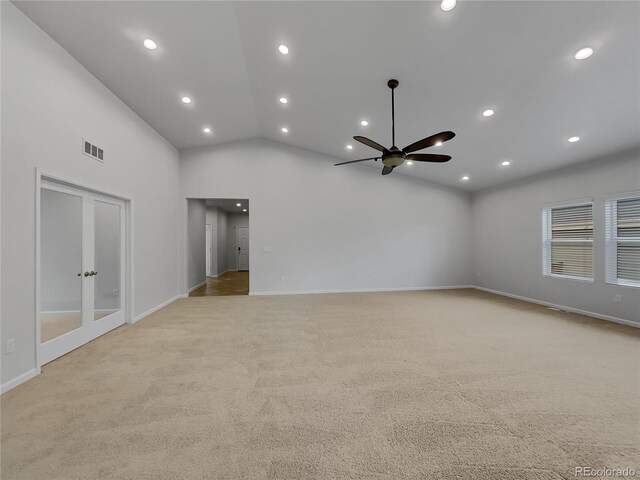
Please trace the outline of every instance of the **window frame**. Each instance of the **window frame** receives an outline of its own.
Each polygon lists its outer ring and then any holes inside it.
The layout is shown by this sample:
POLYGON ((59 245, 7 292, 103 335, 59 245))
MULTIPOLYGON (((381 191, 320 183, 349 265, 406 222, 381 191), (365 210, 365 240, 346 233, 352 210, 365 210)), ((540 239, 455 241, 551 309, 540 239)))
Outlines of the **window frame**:
POLYGON ((594 242, 595 236, 595 224, 593 227, 593 234, 591 240, 569 239, 552 239, 552 211, 555 209, 561 209, 573 207, 590 206, 592 215, 592 222, 595 223, 594 218, 594 203, 592 198, 546 204, 541 207, 542 229, 542 275, 545 277, 567 279, 581 282, 594 283, 595 271, 595 246, 594 242), (591 253, 592 277, 587 277, 552 273, 551 255, 551 251, 553 243, 584 243, 592 245, 591 253))
POLYGON ((617 207, 619 201, 634 199, 640 199, 640 191, 633 191, 619 194, 607 195, 604 202, 605 216, 605 282, 611 285, 640 288, 640 281, 618 278, 617 273, 617 248, 620 243, 636 245, 640 245, 640 237, 618 237, 617 207))

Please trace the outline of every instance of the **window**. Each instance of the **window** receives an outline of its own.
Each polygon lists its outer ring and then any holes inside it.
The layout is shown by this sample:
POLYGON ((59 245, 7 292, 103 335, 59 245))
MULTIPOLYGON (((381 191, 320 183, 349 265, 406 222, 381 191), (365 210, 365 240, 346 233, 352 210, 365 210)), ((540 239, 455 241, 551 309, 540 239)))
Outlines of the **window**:
POLYGON ((640 192, 607 199, 605 203, 606 247, 606 279, 607 283, 640 287, 640 192))
POLYGON ((555 276, 585 280, 593 280, 593 206, 591 201, 577 204, 560 205, 543 208, 542 212, 543 228, 543 274, 549 276, 555 276))

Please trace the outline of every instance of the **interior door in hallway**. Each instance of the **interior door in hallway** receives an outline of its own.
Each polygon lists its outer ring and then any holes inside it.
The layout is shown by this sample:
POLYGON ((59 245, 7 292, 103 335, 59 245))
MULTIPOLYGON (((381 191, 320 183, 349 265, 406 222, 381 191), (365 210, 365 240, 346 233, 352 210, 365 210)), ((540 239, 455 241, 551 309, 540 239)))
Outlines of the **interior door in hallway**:
POLYGON ((238 263, 238 271, 249 271, 249 227, 237 227, 237 241, 238 263))

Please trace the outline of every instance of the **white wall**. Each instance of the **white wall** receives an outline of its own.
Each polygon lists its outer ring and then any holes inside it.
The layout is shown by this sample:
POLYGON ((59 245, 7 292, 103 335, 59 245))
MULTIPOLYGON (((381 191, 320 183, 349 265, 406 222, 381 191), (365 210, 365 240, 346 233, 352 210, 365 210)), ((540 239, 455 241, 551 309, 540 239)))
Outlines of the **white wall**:
POLYGON ((187 202, 187 247, 188 290, 203 283, 206 279, 206 251, 205 247, 206 241, 206 231, 205 227, 206 221, 206 209, 205 200, 189 199, 187 202))
POLYGON ((139 315, 176 296, 178 289, 177 222, 178 152, 89 73, 64 50, 9 2, 1 2, 1 105, 1 157, 2 270, 1 277, 1 331, 3 340, 15 338, 15 352, 7 355, 2 342, 1 383, 5 383, 35 369, 35 198, 36 167, 67 178, 131 196, 134 201, 135 315, 139 315), (81 154, 82 137, 105 149, 105 162, 101 163, 81 154))
POLYGON ((218 242, 217 238, 218 232, 218 208, 216 207, 206 206, 206 223, 211 225, 212 232, 211 233, 211 250, 210 261, 211 263, 210 268, 212 276, 218 274, 218 260, 217 256, 218 242))
POLYGON ((217 267, 216 274, 219 275, 223 273, 229 269, 228 256, 228 242, 227 237, 228 233, 227 223, 228 225, 228 213, 222 209, 218 209, 217 226, 217 249, 216 253, 217 259, 217 267))
POLYGON ((640 186, 640 152, 636 151, 581 164, 501 187, 476 193, 473 199, 474 239, 474 272, 480 276, 474 279, 474 284, 490 289, 640 323, 640 293, 637 288, 610 285, 605 283, 604 246, 605 239, 604 198, 607 194, 638 190, 640 186), (542 276, 542 255, 541 206, 549 203, 592 198, 594 203, 594 283, 542 276), (622 303, 614 303, 615 294, 622 294, 622 303))
MULTIPOLYGON (((237 270, 238 266, 237 264, 238 260, 237 250, 236 229, 238 227, 249 227, 249 217, 248 213, 243 213, 229 212, 227 219, 227 250, 228 266, 229 270, 237 270)), ((252 235, 249 229, 249 237, 252 235)))
MULTIPOLYGON (((250 249, 251 266, 250 289, 251 293, 385 289, 461 285, 470 283, 471 261, 471 227, 470 196, 463 192, 397 174, 384 177, 376 170, 363 166, 333 167, 334 158, 264 140, 255 140, 181 152, 180 173, 180 198, 248 198, 251 206, 250 225, 251 238, 250 249)), ((420 166, 424 168, 438 168, 438 165, 420 166)))

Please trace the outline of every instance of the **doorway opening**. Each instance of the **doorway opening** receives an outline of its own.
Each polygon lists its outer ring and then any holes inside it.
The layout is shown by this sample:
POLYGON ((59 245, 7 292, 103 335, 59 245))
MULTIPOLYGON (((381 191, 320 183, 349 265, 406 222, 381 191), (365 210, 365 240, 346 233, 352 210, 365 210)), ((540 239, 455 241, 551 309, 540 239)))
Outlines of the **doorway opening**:
POLYGON ((188 216, 188 268, 189 296, 209 296, 249 295, 250 255, 249 199, 236 199, 209 198, 207 199, 187 199, 188 216))

